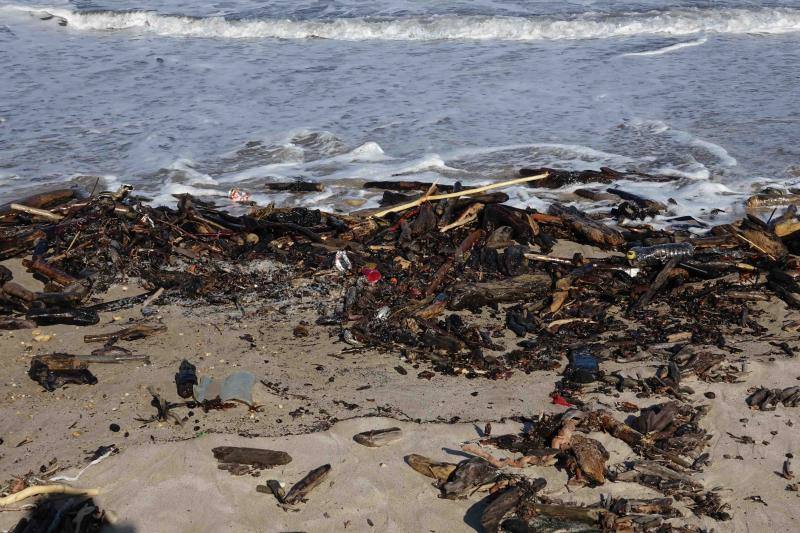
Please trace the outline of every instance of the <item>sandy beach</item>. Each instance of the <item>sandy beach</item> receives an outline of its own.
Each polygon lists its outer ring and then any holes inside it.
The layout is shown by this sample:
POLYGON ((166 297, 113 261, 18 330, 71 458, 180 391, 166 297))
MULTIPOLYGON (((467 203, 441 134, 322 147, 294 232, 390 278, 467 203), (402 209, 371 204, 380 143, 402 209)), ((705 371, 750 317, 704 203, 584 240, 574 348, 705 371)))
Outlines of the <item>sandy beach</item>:
MULTIPOLYGON (((350 347, 323 326, 313 325, 313 313, 321 301, 299 289, 297 298, 245 308, 170 304, 157 307, 157 315, 144 320, 138 308, 103 314, 97 327, 49 326, 0 334, 0 349, 5 356, 0 379, 2 437, 1 458, 5 478, 48 470, 56 464, 59 474, 74 475, 97 447, 115 444, 120 452, 86 470, 74 486, 99 488, 96 502, 113 517, 113 531, 341 531, 480 531, 481 492, 464 501, 440 499, 432 481, 409 468, 403 457, 413 453, 455 463, 467 457, 460 445, 481 438, 486 422, 491 422, 494 435, 519 432, 522 419, 546 412, 564 412, 549 397, 560 372, 519 373, 501 381, 435 374, 430 380, 416 377, 429 365, 402 360, 400 354, 350 347), (119 344, 150 357, 150 361, 91 366, 97 385, 72 385, 48 393, 26 375, 32 356, 51 352, 86 353, 84 334, 104 332, 142 321, 167 326, 163 334, 119 344), (183 358, 193 361, 201 375, 224 376, 239 369, 253 372, 259 379, 252 392, 258 411, 241 406, 205 413, 200 407, 175 409, 182 421, 141 422, 156 413, 146 387, 153 387, 175 400, 174 374, 183 358), (265 448, 290 452, 291 464, 259 472, 259 477, 232 475, 218 468, 211 449, 221 445, 265 448), (283 510, 271 495, 256 492, 255 487, 271 477, 291 484, 320 464, 332 465, 330 477, 294 513, 283 510), (404 434, 399 442, 380 448, 366 448, 351 439, 357 432, 399 426, 404 434), (308 336, 296 337, 294 329, 305 323, 308 336)), ((685 382, 695 393, 687 400, 709 405, 710 464, 700 476, 706 489, 718 487, 724 500, 730 502, 733 521, 723 523, 694 515, 678 501, 682 522, 725 531, 795 530, 797 520, 791 510, 799 493, 786 490, 788 481, 779 476, 784 459, 798 447, 794 425, 800 422, 797 409, 779 407, 771 412, 751 411, 744 401, 751 386, 789 387, 798 381, 797 361, 766 340, 744 335, 728 343, 743 351, 735 359, 747 363, 743 380, 733 383, 685 382), (733 437, 751 437, 751 444, 733 437)), ((641 498, 658 496, 658 492, 633 483, 608 483, 596 488, 567 486, 568 475, 561 469, 533 466, 509 471, 548 480, 544 495, 572 503, 593 504, 603 494, 641 498)), ((793 340, 796 335, 781 328, 800 317, 777 299, 752 305, 760 323, 769 329, 760 338, 793 340)), ((634 392, 588 395, 587 402, 598 409, 626 400, 642 408, 659 402, 660 397, 638 398, 634 392)), ((630 447, 605 433, 592 433, 610 452, 609 466, 633 458, 630 447)), ((9 529, 25 512, 6 508, 0 515, 0 528, 9 529)), ((134 284, 112 287, 104 300, 137 293, 134 284)), ((648 362, 616 366, 646 375, 656 366, 648 362)), ((20 283, 36 283, 15 261, 8 262, 20 283)))

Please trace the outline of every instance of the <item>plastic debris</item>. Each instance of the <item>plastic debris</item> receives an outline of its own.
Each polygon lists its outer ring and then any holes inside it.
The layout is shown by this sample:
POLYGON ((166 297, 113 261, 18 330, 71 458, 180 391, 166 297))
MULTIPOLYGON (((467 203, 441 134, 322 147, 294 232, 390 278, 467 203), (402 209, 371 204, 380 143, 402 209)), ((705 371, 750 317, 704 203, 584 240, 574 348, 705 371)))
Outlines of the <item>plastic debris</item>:
POLYGON ((635 265, 639 265, 656 262, 663 262, 675 258, 686 258, 691 257, 694 253, 694 248, 691 243, 686 242, 682 243, 670 243, 657 245, 646 247, 634 247, 630 248, 626 255, 627 259, 635 265))
POLYGON ((256 378, 254 374, 250 372, 243 371, 234 373, 221 380, 218 380, 208 376, 203 376, 198 385, 194 387, 194 398, 199 402, 212 401, 218 399, 223 402, 230 401, 238 401, 246 404, 249 406, 253 406, 252 391, 256 378))

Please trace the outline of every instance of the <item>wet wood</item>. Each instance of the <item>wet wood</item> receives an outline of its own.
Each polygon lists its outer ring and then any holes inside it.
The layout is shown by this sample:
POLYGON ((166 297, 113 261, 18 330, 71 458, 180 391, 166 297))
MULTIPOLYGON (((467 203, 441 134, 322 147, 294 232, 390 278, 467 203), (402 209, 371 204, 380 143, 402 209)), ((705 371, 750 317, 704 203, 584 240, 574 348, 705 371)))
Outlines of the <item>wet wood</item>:
POLYGON ((650 302, 653 297, 664 285, 670 278, 670 275, 674 268, 680 263, 682 258, 678 257, 674 257, 668 261, 658 274, 645 293, 635 304, 635 308, 640 308, 646 306, 650 302))
POLYGON ((426 195, 414 201, 389 208, 378 212, 371 216, 379 218, 391 213, 401 212, 418 206, 425 202, 429 202, 434 201, 473 195, 497 188, 508 187, 547 178, 547 173, 544 173, 535 175, 491 184, 483 186, 450 193, 440 194, 426 195))
POLYGON ((16 217, 18 213, 13 210, 12 205, 20 205, 29 207, 42 209, 62 204, 76 198, 76 191, 71 189, 59 189, 43 193, 37 194, 0 206, 0 222, 5 222, 16 217))
POLYGON ((491 282, 460 284, 453 287, 447 308, 453 310, 473 309, 495 304, 528 301, 534 294, 546 294, 552 286, 552 280, 550 276, 545 274, 524 274, 516 277, 491 282))
POLYGON ((574 232, 600 247, 614 247, 624 245, 625 239, 622 233, 598 221, 592 219, 573 207, 555 203, 550 206, 548 213, 560 217, 574 232))
POLYGON ((462 261, 464 256, 471 250, 484 235, 484 231, 479 229, 470 233, 461 243, 455 252, 437 271, 430 283, 426 291, 426 295, 430 296, 436 293, 440 284, 444 282, 445 278, 454 267, 456 263, 462 261))
POLYGON ((22 260, 22 264, 30 271, 40 275, 62 286, 67 286, 77 282, 77 278, 74 277, 55 266, 39 259, 29 260, 22 260))
POLYGON ((265 188, 271 191, 300 192, 320 192, 324 191, 324 186, 322 183, 305 181, 293 181, 291 182, 269 183, 265 184, 265 188))
POLYGON ((32 321, 23 319, 2 317, 0 320, 0 330, 9 330, 32 329, 37 327, 36 323, 32 321))
POLYGON ((615 188, 608 188, 607 192, 632 203, 641 209, 653 214, 661 213, 667 209, 666 205, 660 202, 642 197, 642 196, 619 189, 615 188))
MULTIPOLYGON (((398 191, 414 191, 427 192, 434 184, 429 182, 407 181, 373 181, 371 182, 366 182, 363 187, 369 189, 376 189, 398 191)), ((436 184, 437 189, 444 192, 453 192, 453 186, 451 185, 436 184)))

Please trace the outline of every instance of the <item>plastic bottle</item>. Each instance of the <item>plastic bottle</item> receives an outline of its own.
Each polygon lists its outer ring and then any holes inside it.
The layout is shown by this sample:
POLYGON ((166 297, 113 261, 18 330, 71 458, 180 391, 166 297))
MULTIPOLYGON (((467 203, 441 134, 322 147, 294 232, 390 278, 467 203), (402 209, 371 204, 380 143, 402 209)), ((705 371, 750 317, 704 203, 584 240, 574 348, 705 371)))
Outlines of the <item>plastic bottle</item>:
POLYGON ((681 243, 670 243, 657 245, 646 247, 633 247, 628 251, 626 256, 629 261, 635 265, 639 264, 668 261, 673 258, 678 258, 691 257, 694 253, 694 248, 691 243, 687 242, 681 243))

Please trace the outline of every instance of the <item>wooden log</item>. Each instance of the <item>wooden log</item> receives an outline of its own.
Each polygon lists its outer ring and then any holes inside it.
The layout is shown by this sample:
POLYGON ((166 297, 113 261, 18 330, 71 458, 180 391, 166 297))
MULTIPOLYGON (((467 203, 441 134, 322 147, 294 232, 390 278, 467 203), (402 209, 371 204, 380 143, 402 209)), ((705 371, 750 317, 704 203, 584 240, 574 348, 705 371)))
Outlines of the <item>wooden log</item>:
POLYGON ((545 274, 524 274, 516 277, 491 282, 460 284, 453 287, 447 306, 451 310, 476 309, 488 305, 503 303, 512 303, 534 299, 538 293, 543 297, 549 292, 552 286, 552 280, 550 276, 545 274))
POLYGON ((269 183, 265 184, 265 188, 271 191, 302 192, 320 192, 324 191, 324 185, 321 183, 305 181, 293 181, 291 182, 269 183))
POLYGON ((0 330, 11 330, 28 329, 32 329, 36 327, 36 323, 28 320, 13 318, 0 318, 0 330))
POLYGON ((65 203, 75 198, 76 194, 75 190, 69 189, 58 189, 43 193, 37 194, 0 206, 0 222, 5 222, 15 219, 18 213, 12 209, 12 204, 20 205, 40 209, 48 208, 65 203))
POLYGON ((573 231, 587 239, 592 243, 602 247, 615 247, 625 244, 625 238, 619 231, 590 218, 576 208, 555 203, 550 206, 548 214, 559 216, 573 231))
POLYGON ((502 492, 491 498, 493 498, 485 508, 481 516, 480 521, 484 531, 488 533, 497 533, 504 517, 511 511, 517 507, 522 497, 522 492, 520 487, 512 486, 507 488, 502 492))
POLYGON ((56 214, 44 209, 34 208, 19 204, 11 204, 10 206, 11 210, 17 213, 24 213, 36 218, 40 218, 54 222, 57 222, 63 219, 63 216, 56 214))
POLYGON ((39 274, 51 281, 63 286, 67 286, 77 282, 77 279, 69 274, 51 264, 39 259, 29 260, 26 259, 21 262, 29 271, 39 274))
POLYGON ((286 452, 255 448, 222 446, 211 449, 214 456, 220 463, 231 463, 251 465, 262 468, 269 468, 290 463, 292 460, 291 456, 286 452))
POLYGON ((2 287, 2 292, 7 295, 11 296, 25 302, 33 302, 36 298, 36 294, 17 283, 12 281, 5 283, 2 287))
POLYGON ((608 188, 607 192, 634 204, 639 208, 655 214, 665 211, 667 209, 666 205, 660 202, 642 197, 642 196, 615 188, 608 188))
POLYGON ((311 471, 302 479, 294 485, 284 499, 284 503, 288 505, 292 505, 305 499, 312 490, 321 484, 331 471, 331 467, 328 463, 311 471))
MULTIPOLYGON (((428 182, 406 181, 373 181, 364 183, 364 188, 371 189, 376 189, 398 191, 415 191, 426 192, 435 184, 428 182)), ((436 184, 437 189, 444 192, 453 192, 453 186, 451 185, 436 184)))
POLYGON ((89 343, 101 342, 106 343, 113 341, 115 342, 120 340, 125 341, 129 341, 148 337, 166 330, 166 326, 151 326, 140 324, 109 333, 93 335, 84 335, 84 342, 89 343))
POLYGON ((372 215, 374 217, 379 218, 391 213, 399 212, 416 207, 426 202, 469 196, 485 192, 492 189, 508 187, 547 178, 546 172, 541 174, 500 182, 465 190, 443 194, 426 195, 414 201, 404 204, 386 209, 372 215))

